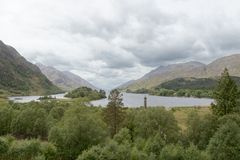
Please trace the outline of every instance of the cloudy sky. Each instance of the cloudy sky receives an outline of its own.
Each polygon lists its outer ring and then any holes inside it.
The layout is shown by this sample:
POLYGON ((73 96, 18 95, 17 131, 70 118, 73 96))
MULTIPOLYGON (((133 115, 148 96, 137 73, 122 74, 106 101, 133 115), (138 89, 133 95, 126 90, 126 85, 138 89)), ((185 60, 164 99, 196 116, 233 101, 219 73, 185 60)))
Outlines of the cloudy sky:
POLYGON ((61 70, 69 70, 81 76, 97 86, 105 89, 109 89, 118 85, 131 79, 137 79, 147 72, 158 66, 195 60, 207 63, 219 57, 235 53, 240 53, 240 4, 239 0, 0 0, 0 39, 4 42, 16 48, 25 58, 34 63, 39 62, 49 66, 53 66, 61 70))

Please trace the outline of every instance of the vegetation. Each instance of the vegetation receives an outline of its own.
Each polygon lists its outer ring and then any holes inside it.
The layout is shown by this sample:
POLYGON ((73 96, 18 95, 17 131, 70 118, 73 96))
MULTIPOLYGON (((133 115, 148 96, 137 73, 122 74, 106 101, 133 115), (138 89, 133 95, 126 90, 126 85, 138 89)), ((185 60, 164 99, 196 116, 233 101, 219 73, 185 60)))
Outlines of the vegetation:
POLYGON ((82 98, 86 97, 90 100, 96 100, 104 98, 106 98, 106 94, 104 90, 99 90, 99 91, 91 89, 92 88, 85 87, 81 87, 79 88, 78 88, 72 91, 65 95, 65 97, 74 98, 82 98))
POLYGON ((107 98, 111 101, 108 104, 106 109, 104 109, 104 113, 103 114, 104 120, 108 126, 110 130, 111 135, 112 137, 116 134, 120 127, 119 125, 124 119, 125 113, 122 108, 123 106, 122 99, 122 95, 117 89, 111 91, 109 97, 107 98))
MULTIPOLYGON (((144 88, 133 91, 132 91, 128 89, 126 92, 133 93, 147 93, 152 95, 163 96, 168 96, 185 97, 189 97, 208 98, 214 98, 214 94, 213 92, 215 88, 218 84, 218 80, 217 79, 209 78, 178 78, 163 83, 157 86, 150 89, 146 89, 144 88)), ((236 86, 240 86, 240 78, 238 77, 231 77, 231 79, 238 85, 236 86)))
POLYGON ((50 94, 62 92, 62 91, 51 83, 41 72, 36 66, 29 62, 25 59, 13 48, 1 42, 0 43, 0 89, 4 91, 9 95, 27 95, 46 94, 50 94))
POLYGON ((41 97, 37 100, 47 100, 56 99, 56 97, 50 96, 49 96, 46 95, 41 97))
POLYGON ((235 82, 230 78, 229 74, 227 69, 225 69, 220 80, 219 79, 219 83, 214 93, 214 98, 216 102, 216 104, 212 104, 213 113, 217 115, 222 116, 231 113, 240 111, 239 110, 239 106, 237 106, 237 103, 239 99, 240 93, 235 82))
MULTIPOLYGON (((236 109, 239 103, 234 103, 236 106, 231 103, 219 103, 218 98, 222 100, 221 102, 240 99, 234 94, 229 94, 230 98, 221 94, 216 98, 216 103, 218 111, 207 108, 178 108, 166 109, 161 107, 147 108, 122 108, 122 97, 118 90, 113 90, 110 94, 109 98, 110 102, 106 108, 94 107, 89 107, 85 106, 85 101, 68 100, 64 101, 54 100, 45 101, 22 104, 9 103, 0 105, 0 160, 87 160, 181 160, 238 160, 240 153, 240 112, 236 109), (221 112, 226 108, 231 108, 229 112, 221 112)), ((225 71, 220 80, 215 93, 223 93, 221 89, 226 87, 235 88, 231 82, 225 71)), ((230 90, 235 92, 235 89, 230 90)))

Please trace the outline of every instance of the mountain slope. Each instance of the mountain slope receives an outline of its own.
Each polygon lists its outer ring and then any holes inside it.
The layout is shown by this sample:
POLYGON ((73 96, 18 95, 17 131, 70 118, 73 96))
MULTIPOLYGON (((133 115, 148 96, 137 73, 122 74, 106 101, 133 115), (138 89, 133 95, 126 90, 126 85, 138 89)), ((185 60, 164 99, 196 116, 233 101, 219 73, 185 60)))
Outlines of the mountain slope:
POLYGON ((240 77, 240 54, 236 54, 234 55, 228 56, 220 58, 207 65, 203 64, 199 62, 192 62, 177 64, 175 64, 167 66, 161 66, 154 70, 148 73, 141 78, 137 80, 133 83, 127 86, 122 87, 122 89, 126 89, 135 90, 143 88, 149 89, 150 88, 155 87, 161 84, 161 83, 169 81, 178 78, 194 77, 195 78, 204 78, 215 77, 220 76, 220 75, 226 66, 228 68, 231 76, 235 76, 240 77))
POLYGON ((2 91, 6 91, 10 94, 32 95, 39 94, 47 94, 56 93, 62 91, 57 87, 55 86, 43 75, 38 67, 29 62, 16 51, 13 47, 6 45, 1 41, 0 42, 0 88, 2 91))
POLYGON ((211 77, 220 76, 224 69, 224 68, 228 68, 229 72, 231 76, 235 76, 240 77, 240 54, 236 54, 232 55, 220 58, 214 61, 208 65, 207 64, 206 71, 206 77, 211 77))
POLYGON ((62 89, 66 91, 70 91, 83 86, 88 87, 92 89, 97 89, 96 87, 91 84, 87 81, 80 77, 70 72, 66 71, 60 71, 56 69, 53 67, 43 65, 38 63, 39 64, 36 64, 41 70, 43 74, 47 76, 50 81, 57 86, 62 89))
POLYGON ((148 73, 141 78, 135 81, 135 83, 133 83, 126 87, 128 89, 134 90, 142 88, 151 88, 160 84, 163 82, 177 78, 182 77, 200 77, 204 74, 205 70, 205 65, 201 63, 197 62, 189 62, 187 63, 175 64, 167 66, 161 66, 154 70, 148 73), (197 69, 197 73, 196 71, 197 69))

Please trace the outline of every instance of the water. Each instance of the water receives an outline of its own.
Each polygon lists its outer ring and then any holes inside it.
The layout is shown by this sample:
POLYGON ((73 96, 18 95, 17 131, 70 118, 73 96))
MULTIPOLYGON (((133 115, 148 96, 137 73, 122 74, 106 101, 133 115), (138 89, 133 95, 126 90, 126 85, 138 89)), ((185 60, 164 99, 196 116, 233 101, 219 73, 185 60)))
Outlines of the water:
MULTIPOLYGON (((204 98, 194 98, 174 97, 170 97, 154 96, 146 94, 137 94, 127 93, 123 93, 123 102, 125 107, 139 107, 144 105, 144 99, 145 95, 147 98, 147 102, 148 106, 153 106, 153 107, 157 106, 172 107, 178 107, 197 106, 209 106, 213 101, 212 99, 204 98)), ((33 101, 39 101, 40 96, 15 96, 13 97, 9 97, 9 100, 11 100, 17 103, 25 103, 33 101)), ((108 101, 107 99, 100 99, 102 100, 92 101, 91 100, 91 104, 94 106, 103 106, 103 107, 107 105, 108 101)), ((51 95, 51 96, 56 98, 57 99, 67 99, 67 98, 63 96, 67 93, 62 93, 64 94, 59 94, 51 95)))
MULTIPOLYGON (((208 106, 213 102, 215 102, 211 99, 205 98, 195 98, 189 97, 191 98, 179 97, 172 97, 154 96, 146 94, 137 94, 127 93, 123 93, 123 102, 125 107, 137 107, 144 106, 144 99, 145 95, 147 98, 147 102, 148 106, 157 107, 155 106, 174 107, 179 107, 198 106, 208 106)), ((106 106, 108 102, 108 100, 106 99, 100 99, 102 100, 93 101, 90 103, 94 106, 106 106)))
MULTIPOLYGON (((16 103, 25 103, 33 101, 39 101, 38 99, 42 96, 13 96, 8 98, 10 99, 8 100, 14 101, 16 103)), ((50 95, 50 96, 57 99, 67 99, 67 98, 63 96, 67 93, 60 93, 62 94, 58 94, 50 95)))

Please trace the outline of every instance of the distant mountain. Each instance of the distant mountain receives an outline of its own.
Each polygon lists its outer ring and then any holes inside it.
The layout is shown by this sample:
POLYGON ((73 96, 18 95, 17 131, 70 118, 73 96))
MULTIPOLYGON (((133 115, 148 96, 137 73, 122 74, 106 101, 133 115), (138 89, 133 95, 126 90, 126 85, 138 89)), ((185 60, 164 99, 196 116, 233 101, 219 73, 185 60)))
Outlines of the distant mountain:
POLYGON ((207 64, 206 71, 206 77, 211 77, 220 76, 223 71, 225 67, 228 68, 229 71, 231 76, 235 76, 240 77, 240 54, 236 54, 232 55, 220 58, 214 61, 208 65, 207 64))
POLYGON ((61 92, 61 90, 50 82, 45 75, 43 75, 38 67, 33 64, 29 62, 23 57, 12 47, 5 44, 1 41, 0 42, 0 88, 1 92, 8 92, 9 94, 16 95, 16 94, 21 95, 27 95, 44 94, 48 94, 61 92))
POLYGON ((70 91, 83 86, 88 87, 92 89, 98 89, 90 83, 79 76, 76 75, 68 71, 60 71, 55 68, 50 66, 46 66, 42 64, 38 63, 36 65, 40 68, 43 74, 47 76, 50 81, 57 86, 62 89, 66 91, 70 91))
POLYGON ((126 86, 126 85, 120 89, 126 89, 135 90, 143 88, 149 89, 157 86, 164 82, 179 78, 193 77, 196 78, 207 78, 220 76, 226 66, 228 68, 231 76, 233 76, 240 77, 240 54, 236 54, 218 59, 211 63, 207 65, 203 64, 199 62, 191 62, 176 64, 174 64, 166 66, 161 66, 143 76, 143 77, 126 86))
POLYGON ((135 80, 132 80, 128 81, 124 83, 117 87, 115 88, 123 88, 127 87, 132 84, 135 83, 135 80))

